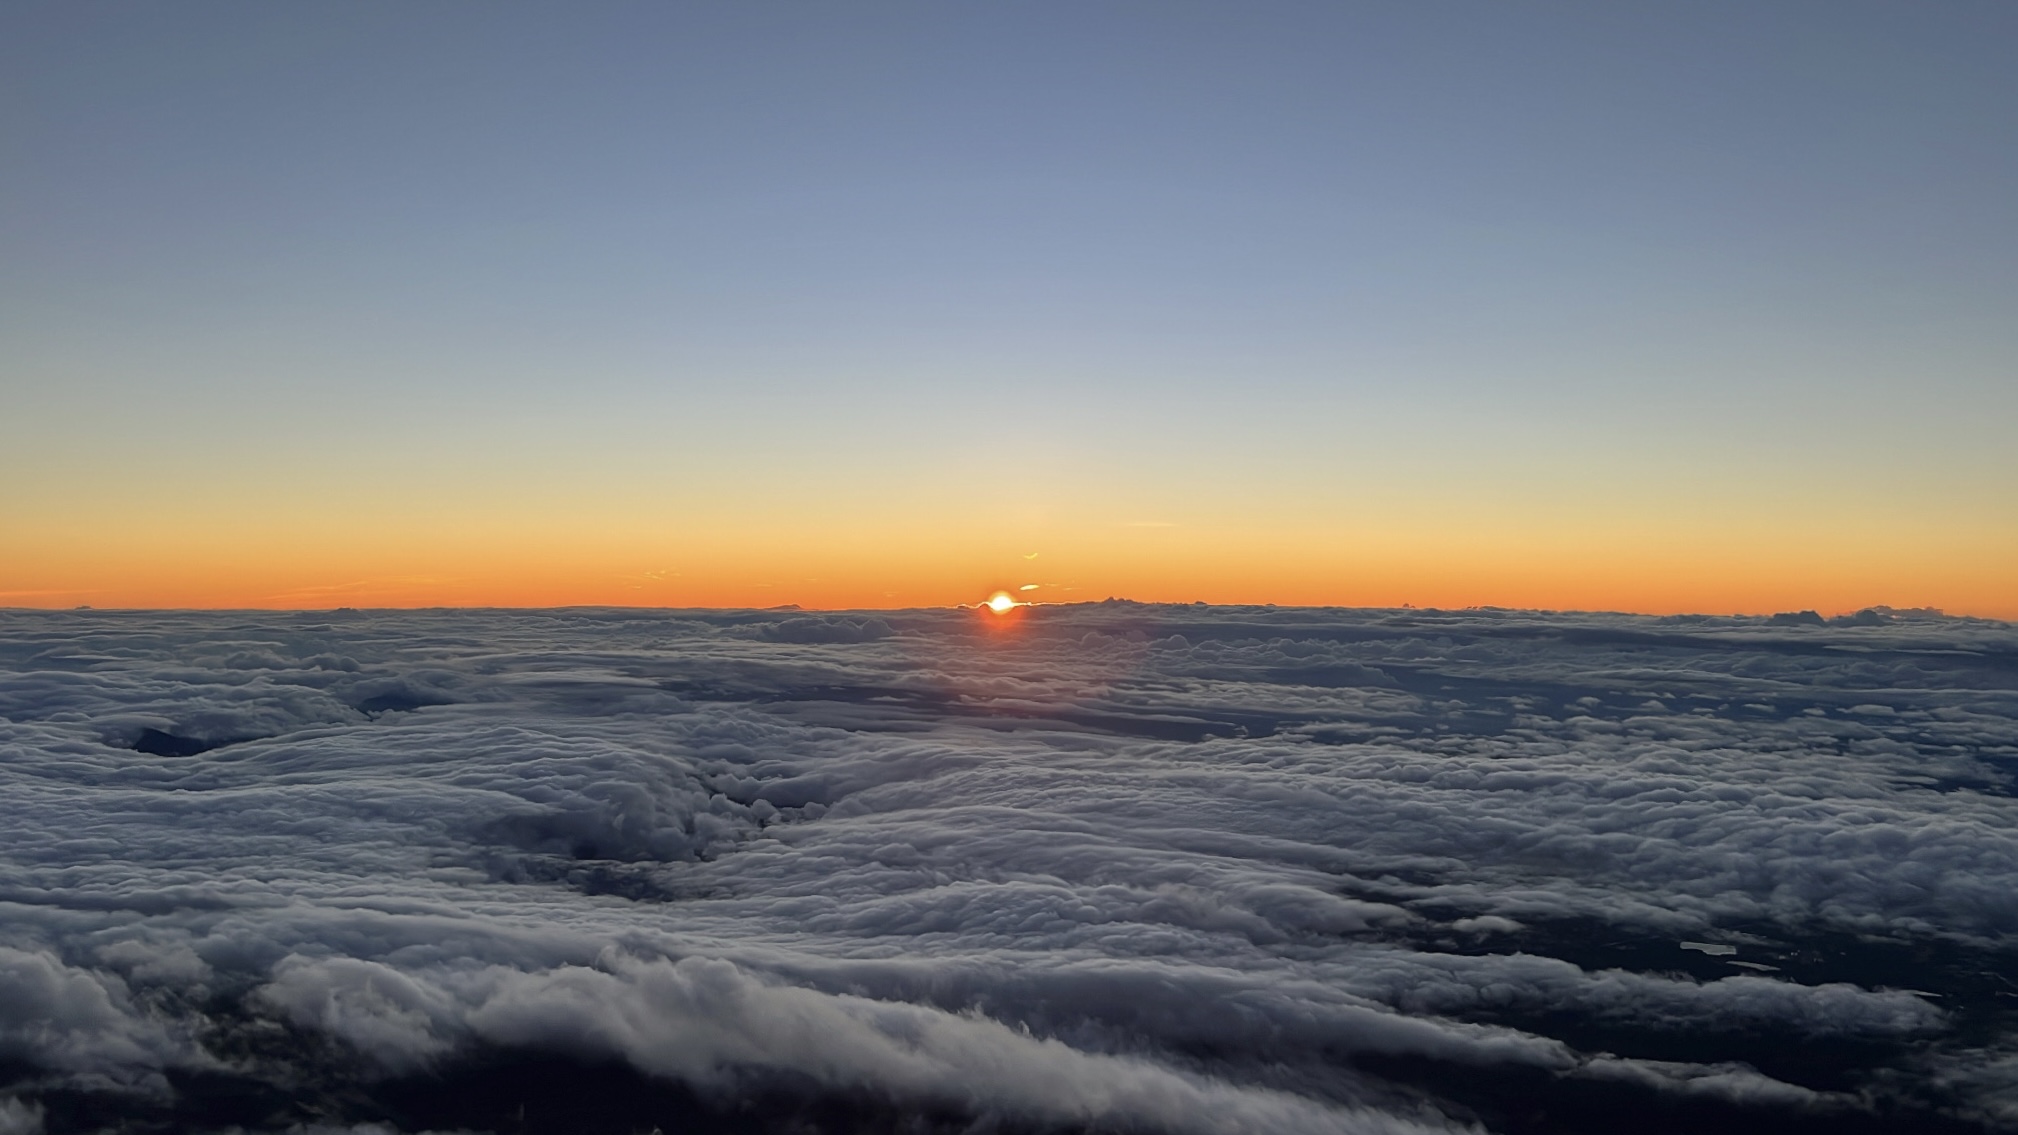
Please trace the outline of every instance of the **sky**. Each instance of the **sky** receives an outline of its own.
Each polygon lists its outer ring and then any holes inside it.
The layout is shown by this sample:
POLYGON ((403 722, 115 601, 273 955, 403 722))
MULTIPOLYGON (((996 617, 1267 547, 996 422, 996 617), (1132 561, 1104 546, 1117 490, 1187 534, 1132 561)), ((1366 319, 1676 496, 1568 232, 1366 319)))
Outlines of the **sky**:
POLYGON ((1692 4, 349 4, 9 4, 0 24, 0 606, 257 607, 573 604, 888 607, 972 602, 1001 587, 1032 598, 1740 612, 1888 605, 2018 617, 2018 84, 2018 9, 2006 3, 1692 4))

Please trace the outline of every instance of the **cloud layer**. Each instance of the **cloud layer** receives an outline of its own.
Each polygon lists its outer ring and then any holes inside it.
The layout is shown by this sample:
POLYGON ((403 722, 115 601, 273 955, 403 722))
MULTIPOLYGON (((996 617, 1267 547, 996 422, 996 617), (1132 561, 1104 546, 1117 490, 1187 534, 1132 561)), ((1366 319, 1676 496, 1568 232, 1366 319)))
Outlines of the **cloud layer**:
POLYGON ((619 1075, 633 1120, 672 1099, 722 1130, 883 1128, 1267 1133, 1576 1130, 1686 1120, 1743 1129, 2001 1129, 2018 1125, 2018 958, 2018 634, 2004 624, 1887 611, 1836 623, 1519 613, 1164 607, 1110 604, 1030 609, 1008 634, 968 610, 877 613, 563 611, 240 614, 0 612, 0 1074, 0 1131, 446 1124, 471 1130, 543 1130, 541 1117, 470 1086, 497 1061, 546 1061, 563 1085, 619 1075))

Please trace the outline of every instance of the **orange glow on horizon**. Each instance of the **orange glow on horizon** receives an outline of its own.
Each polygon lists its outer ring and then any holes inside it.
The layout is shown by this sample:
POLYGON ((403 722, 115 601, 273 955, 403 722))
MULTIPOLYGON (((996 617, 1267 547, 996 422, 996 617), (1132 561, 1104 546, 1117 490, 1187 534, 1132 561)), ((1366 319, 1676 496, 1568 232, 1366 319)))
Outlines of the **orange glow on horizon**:
MULTIPOLYGON (((751 570, 739 564, 661 573, 587 564, 358 564, 319 569, 310 564, 237 563, 96 565, 78 572, 12 572, 0 581, 0 607, 329 609, 354 608, 613 606, 651 608, 725 608, 890 609, 973 605, 992 622, 1002 622, 1030 607, 1002 591, 975 605, 961 579, 982 573, 972 566, 942 564, 902 574, 896 565, 850 563, 784 566, 785 570, 751 570)), ((1422 562, 1351 561, 1241 570, 1223 564, 1089 563, 1040 593, 1048 604, 1090 602, 1112 597, 1147 602, 1364 607, 1508 608, 1652 613, 1760 614, 1809 608, 1831 615, 1870 606, 1935 607, 1952 614, 2018 619, 2018 598, 1992 580, 1966 576, 1928 579, 1911 572, 1817 572, 1742 570, 1749 565, 1676 564, 1664 571, 1616 570, 1570 557, 1455 564, 1426 557, 1422 562)))
POLYGON ((1988 529, 1972 533, 1904 532, 1881 539, 1866 528, 1731 525, 1725 529, 1455 518, 1429 523, 1288 524, 1027 522, 1000 532, 957 511, 830 521, 624 523, 620 515, 339 516, 263 513, 256 528, 228 516, 56 514, 0 517, 0 608, 265 608, 560 607, 885 609, 974 606, 978 594, 1008 600, 1008 611, 1116 597, 1151 602, 1366 607, 1468 607, 1727 614, 1814 609, 1829 615, 1876 605, 1938 608, 1953 614, 2018 619, 2018 538, 1988 529))

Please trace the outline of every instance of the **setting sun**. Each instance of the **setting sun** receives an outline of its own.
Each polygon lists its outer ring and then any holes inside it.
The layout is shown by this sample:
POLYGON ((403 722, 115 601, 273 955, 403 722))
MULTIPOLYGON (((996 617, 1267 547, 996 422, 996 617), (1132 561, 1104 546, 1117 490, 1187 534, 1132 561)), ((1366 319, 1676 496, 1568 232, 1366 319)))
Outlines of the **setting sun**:
POLYGON ((1020 604, 1006 591, 997 591, 990 598, 985 605, 998 614, 1005 613, 1020 604))

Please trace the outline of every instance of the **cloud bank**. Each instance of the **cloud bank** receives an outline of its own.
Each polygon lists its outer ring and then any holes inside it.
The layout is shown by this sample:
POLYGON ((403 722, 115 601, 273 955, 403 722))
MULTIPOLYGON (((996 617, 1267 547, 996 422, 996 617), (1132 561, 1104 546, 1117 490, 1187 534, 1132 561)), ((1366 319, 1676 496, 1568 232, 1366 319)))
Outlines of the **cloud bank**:
POLYGON ((2018 633, 1999 623, 1884 610, 1837 621, 1106 605, 1030 608, 1007 634, 970 612, 0 613, 0 1130, 494 1130, 1369 1132, 1676 1130, 2012 1130, 2018 1121, 2018 813, 2018 633))

